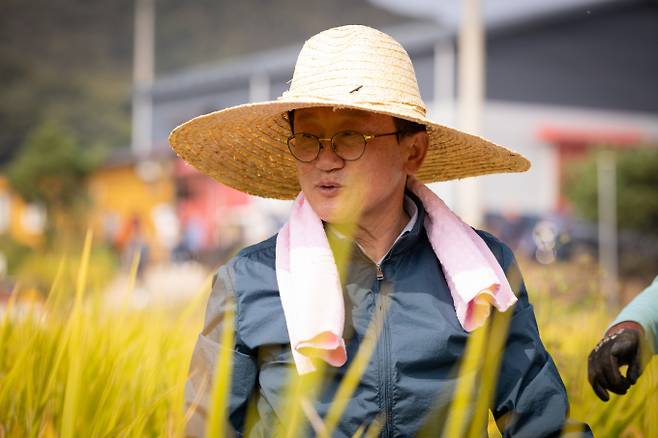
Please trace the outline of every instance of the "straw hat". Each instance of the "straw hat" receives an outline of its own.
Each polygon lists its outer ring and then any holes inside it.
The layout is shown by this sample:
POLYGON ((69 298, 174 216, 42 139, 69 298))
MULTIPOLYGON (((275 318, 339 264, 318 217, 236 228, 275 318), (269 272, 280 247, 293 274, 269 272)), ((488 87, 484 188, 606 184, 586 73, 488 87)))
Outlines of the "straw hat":
POLYGON ((226 185, 247 193, 267 198, 294 199, 300 190, 297 179, 295 160, 288 151, 286 142, 291 132, 287 116, 288 110, 322 106, 363 110, 389 115, 426 125, 429 141, 425 162, 416 174, 417 178, 426 183, 493 173, 526 171, 531 165, 523 156, 481 138, 441 125, 426 118, 426 108, 421 98, 414 70, 410 58, 402 46, 388 35, 367 26, 349 25, 326 30, 309 39, 304 45, 298 57, 289 90, 276 100, 236 106, 197 117, 175 128, 169 136, 169 142, 179 156, 203 173, 226 185))

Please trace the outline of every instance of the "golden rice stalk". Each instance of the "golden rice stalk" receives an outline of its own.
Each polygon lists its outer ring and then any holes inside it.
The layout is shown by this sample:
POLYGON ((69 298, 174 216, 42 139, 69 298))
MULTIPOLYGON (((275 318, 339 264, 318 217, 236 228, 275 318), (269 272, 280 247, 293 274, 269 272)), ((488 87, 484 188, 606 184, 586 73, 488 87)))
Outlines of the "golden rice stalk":
POLYGON ((68 357, 69 364, 64 402, 61 435, 64 438, 72 438, 77 436, 75 425, 81 382, 82 384, 81 373, 82 366, 80 353, 83 344, 82 335, 82 301, 86 283, 93 235, 91 230, 88 230, 86 236, 79 270, 76 285, 75 303, 71 317, 71 326, 69 342, 68 357))
POLYGON ((341 416, 360 380, 376 347, 388 309, 389 300, 382 303, 384 317, 380 318, 373 318, 360 345, 357 353, 341 382, 337 390, 325 419, 326 437, 331 437, 339 421, 341 416))
POLYGON ((206 425, 206 436, 211 437, 223 437, 227 435, 226 427, 227 423, 228 401, 230 391, 232 368, 232 346, 234 342, 234 323, 235 313, 232 308, 225 312, 222 330, 221 341, 215 368, 213 375, 213 381, 211 393, 210 415, 206 425))
POLYGON ((492 310, 492 314, 484 325, 470 334, 460 368, 458 382, 450 406, 449 415, 444 428, 443 435, 447 437, 459 436, 476 437, 481 436, 486 427, 488 421, 489 409, 495 393, 495 384, 499 373, 501 356, 507 335, 511 315, 513 311, 513 307, 505 312, 496 312, 492 310))

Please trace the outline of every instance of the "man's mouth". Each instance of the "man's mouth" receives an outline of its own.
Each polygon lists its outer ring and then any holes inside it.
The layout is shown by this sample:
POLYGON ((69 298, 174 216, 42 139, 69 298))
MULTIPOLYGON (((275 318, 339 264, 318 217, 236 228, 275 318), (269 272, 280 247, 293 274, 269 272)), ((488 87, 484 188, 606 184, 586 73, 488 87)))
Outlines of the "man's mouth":
POLYGON ((326 194, 332 194, 337 193, 342 186, 338 183, 332 182, 323 182, 317 184, 316 187, 321 193, 326 194))

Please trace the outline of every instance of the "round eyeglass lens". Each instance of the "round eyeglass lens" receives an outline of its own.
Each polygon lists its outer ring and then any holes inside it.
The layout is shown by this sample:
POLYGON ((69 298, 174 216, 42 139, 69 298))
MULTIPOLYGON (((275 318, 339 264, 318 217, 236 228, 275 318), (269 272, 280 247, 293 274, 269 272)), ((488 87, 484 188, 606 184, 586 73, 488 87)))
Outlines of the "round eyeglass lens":
POLYGON ((335 147, 336 154, 346 160, 355 160, 361 157, 364 151, 366 142, 362 134, 349 131, 341 132, 336 134, 333 139, 335 147))
POLYGON ((294 157, 301 161, 308 162, 315 159, 319 150, 319 144, 317 138, 311 135, 302 133, 297 133, 288 140, 288 144, 290 151, 294 157))

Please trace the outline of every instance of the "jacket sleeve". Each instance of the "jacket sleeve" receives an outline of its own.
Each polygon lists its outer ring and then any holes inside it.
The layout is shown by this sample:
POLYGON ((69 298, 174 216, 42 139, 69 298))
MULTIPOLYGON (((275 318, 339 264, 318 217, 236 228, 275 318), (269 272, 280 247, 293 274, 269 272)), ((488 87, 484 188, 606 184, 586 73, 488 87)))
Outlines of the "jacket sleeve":
POLYGON ((231 427, 237 436, 241 436, 244 425, 247 403, 255 385, 257 373, 257 363, 255 355, 241 343, 239 333, 239 308, 237 308, 234 290, 227 266, 222 266, 214 277, 212 291, 207 306, 204 327, 198 338, 193 352, 185 389, 185 411, 192 414, 186 425, 186 436, 201 437, 205 435, 206 421, 209 416, 212 379, 220 348, 227 347, 220 345, 221 334, 224 326, 223 321, 225 313, 229 310, 235 310, 235 344, 226 348, 232 348, 232 367, 228 417, 231 427))
POLYGON ((647 340, 653 349, 654 354, 658 354, 658 277, 656 277, 651 285, 638 295, 625 307, 615 319, 610 326, 611 327, 623 321, 634 321, 638 323, 643 327, 647 340))
POLYGON ((565 387, 560 377, 554 362, 541 341, 532 305, 528 302, 528 296, 523 280, 512 252, 506 245, 499 243, 499 259, 510 284, 518 299, 514 309, 501 362, 500 375, 496 391, 493 412, 494 417, 504 437, 586 436, 592 436, 588 425, 569 422, 567 418, 569 406, 565 387))

